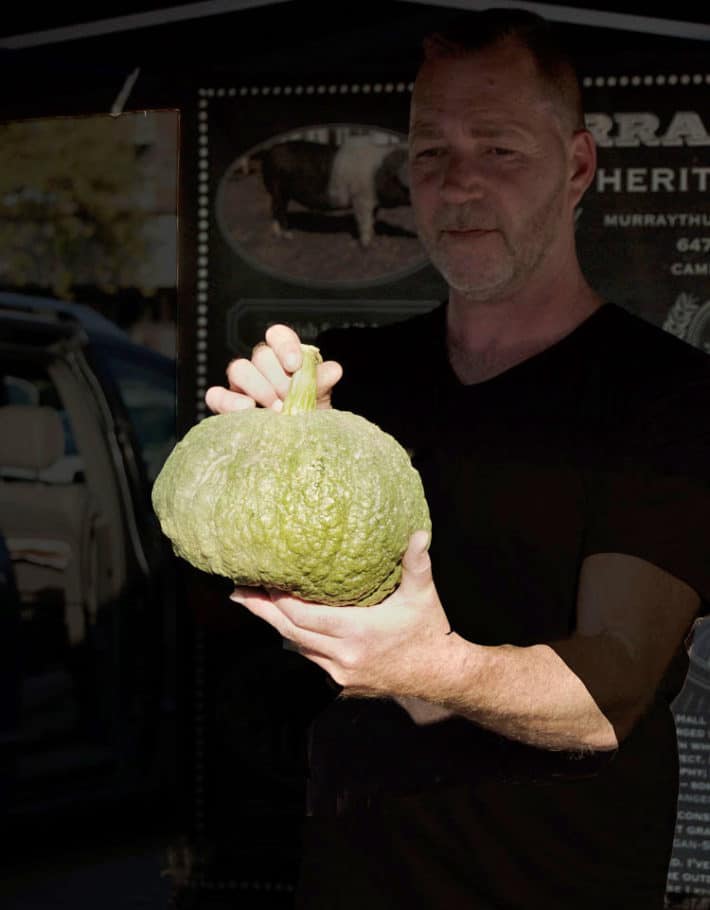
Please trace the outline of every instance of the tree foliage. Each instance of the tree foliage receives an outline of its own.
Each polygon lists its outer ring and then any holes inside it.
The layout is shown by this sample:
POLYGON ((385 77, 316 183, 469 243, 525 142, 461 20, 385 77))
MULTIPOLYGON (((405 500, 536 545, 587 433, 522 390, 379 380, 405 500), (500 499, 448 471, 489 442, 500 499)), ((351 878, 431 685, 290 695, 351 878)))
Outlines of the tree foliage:
POLYGON ((56 118, 0 124, 0 279, 4 284, 19 287, 30 285, 48 287, 58 298, 71 299, 74 285, 93 284, 106 293, 114 293, 120 286, 134 284, 135 265, 147 255, 144 227, 149 213, 143 200, 144 179, 134 117, 95 116, 78 118, 56 118))

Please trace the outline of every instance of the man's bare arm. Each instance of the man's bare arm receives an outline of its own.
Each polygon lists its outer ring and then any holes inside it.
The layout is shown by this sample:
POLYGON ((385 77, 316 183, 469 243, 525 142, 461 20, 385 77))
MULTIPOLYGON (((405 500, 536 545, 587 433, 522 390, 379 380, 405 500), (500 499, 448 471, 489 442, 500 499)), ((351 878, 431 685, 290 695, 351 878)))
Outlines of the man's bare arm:
MULTIPOLYGON (((438 676, 438 693, 432 690, 428 699, 506 736, 549 749, 613 749, 626 736, 651 699, 672 657, 686 636, 698 612, 699 598, 689 586, 648 562, 622 554, 594 554, 585 561, 580 578, 577 629, 571 639, 527 647, 481 647, 459 639, 442 676, 438 676)), ((436 708, 428 712, 426 704, 406 696, 397 699, 419 723, 433 722, 443 717, 436 708)))

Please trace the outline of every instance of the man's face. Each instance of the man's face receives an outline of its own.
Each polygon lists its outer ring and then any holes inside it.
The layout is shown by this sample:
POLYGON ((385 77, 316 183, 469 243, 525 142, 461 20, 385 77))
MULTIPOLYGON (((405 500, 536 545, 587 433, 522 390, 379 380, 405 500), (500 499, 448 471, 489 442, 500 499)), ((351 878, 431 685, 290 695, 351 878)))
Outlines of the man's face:
POLYGON ((420 71, 413 93, 410 126, 411 197, 420 237, 434 265, 441 271, 451 288, 474 300, 495 300, 522 287, 531 275, 547 267, 572 231, 575 199, 569 189, 571 126, 565 126, 541 82, 529 53, 512 41, 467 57, 427 61, 420 71))

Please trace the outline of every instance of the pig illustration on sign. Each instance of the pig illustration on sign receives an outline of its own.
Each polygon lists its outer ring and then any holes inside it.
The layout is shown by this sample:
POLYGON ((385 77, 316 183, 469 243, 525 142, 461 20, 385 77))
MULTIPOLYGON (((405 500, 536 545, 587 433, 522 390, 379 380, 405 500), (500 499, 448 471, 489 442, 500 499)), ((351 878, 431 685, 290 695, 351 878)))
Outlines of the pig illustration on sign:
POLYGON ((371 245, 377 212, 381 208, 391 208, 410 204, 407 151, 404 144, 384 145, 375 143, 365 135, 347 138, 339 147, 313 141, 291 140, 278 143, 259 153, 263 182, 270 196, 274 231, 277 235, 289 237, 287 209, 291 200, 311 210, 332 213, 352 212, 356 220, 359 240, 364 249, 371 245))

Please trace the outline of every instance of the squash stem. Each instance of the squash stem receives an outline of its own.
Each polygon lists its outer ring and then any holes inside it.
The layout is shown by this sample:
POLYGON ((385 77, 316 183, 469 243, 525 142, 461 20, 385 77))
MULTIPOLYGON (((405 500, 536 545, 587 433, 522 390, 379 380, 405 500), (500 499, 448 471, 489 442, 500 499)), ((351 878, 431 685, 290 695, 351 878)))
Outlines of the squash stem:
POLYGON ((301 347, 303 356, 303 362, 301 368, 294 373, 292 377, 290 387, 285 399, 282 414, 297 414, 315 410, 317 398, 317 382, 316 377, 317 365, 322 362, 322 357, 318 348, 312 345, 303 344, 301 347))

